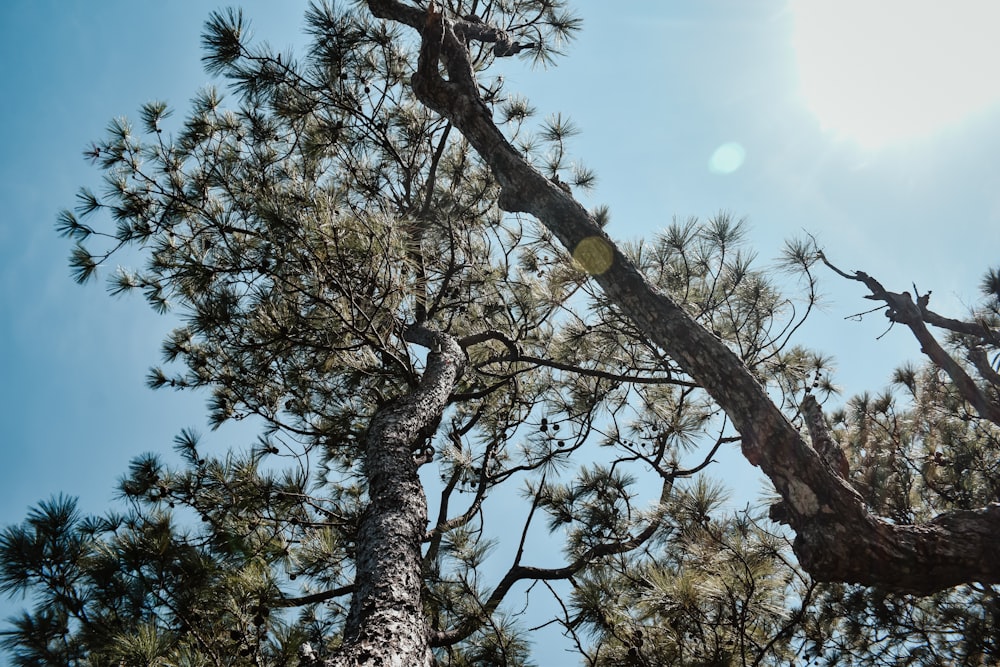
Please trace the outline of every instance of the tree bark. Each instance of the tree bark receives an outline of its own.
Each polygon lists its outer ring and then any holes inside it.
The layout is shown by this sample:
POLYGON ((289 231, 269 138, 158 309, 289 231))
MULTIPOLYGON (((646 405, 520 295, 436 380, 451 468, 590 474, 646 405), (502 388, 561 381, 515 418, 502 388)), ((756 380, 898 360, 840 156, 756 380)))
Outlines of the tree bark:
MULTIPOLYGON (((857 492, 832 472, 769 398, 766 392, 734 353, 667 296, 654 289, 574 198, 531 166, 506 139, 492 119, 490 110, 479 96, 461 22, 404 5, 394 0, 368 0, 369 8, 376 16, 405 23, 421 33, 422 44, 417 71, 412 78, 412 87, 422 103, 451 121, 490 166, 501 188, 500 204, 506 211, 530 213, 552 232, 581 266, 588 270, 613 303, 631 318, 648 339, 664 350, 719 403, 741 434, 744 457, 763 470, 783 498, 788 522, 796 534, 793 547, 801 565, 818 580, 875 585, 899 592, 927 594, 967 582, 1000 583, 1000 542, 992 537, 1000 532, 1000 506, 993 505, 975 512, 953 512, 921 525, 896 525, 871 515, 857 492), (440 75, 442 62, 448 78, 440 75)), ((475 38, 495 42, 483 33, 481 27, 475 38)))
POLYGON ((465 362, 465 353, 452 337, 413 326, 406 334, 406 340, 429 347, 426 370, 417 389, 379 409, 374 416, 366 438, 364 463, 370 501, 363 514, 357 544, 355 588, 340 650, 326 663, 331 667, 370 665, 382 667, 406 667, 434 665, 422 603, 421 543, 428 523, 426 498, 419 479, 414 454, 433 433, 462 374, 465 362))

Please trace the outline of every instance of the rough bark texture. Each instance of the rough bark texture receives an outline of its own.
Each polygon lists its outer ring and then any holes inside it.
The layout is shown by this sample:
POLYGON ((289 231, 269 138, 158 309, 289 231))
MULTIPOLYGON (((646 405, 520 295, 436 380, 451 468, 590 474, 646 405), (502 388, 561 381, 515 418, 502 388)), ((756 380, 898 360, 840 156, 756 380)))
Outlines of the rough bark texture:
MULTIPOLYGON (((788 522, 797 535, 793 546, 801 565, 818 580, 876 585, 895 591, 925 594, 967 582, 1000 583, 1000 542, 993 537, 1000 532, 1000 506, 993 505, 977 511, 953 512, 922 525, 895 525, 870 514, 858 493, 824 464, 821 458, 769 399, 765 391, 736 356, 722 342, 698 324, 670 298, 654 289, 571 195, 530 166, 493 123, 490 110, 480 98, 466 48, 463 22, 403 5, 395 0, 369 0, 369 9, 377 16, 405 23, 421 33, 422 45, 418 70, 411 83, 421 102, 450 120, 491 167, 502 189, 500 203, 507 211, 530 213, 549 229, 649 339, 664 350, 721 405, 741 434, 744 456, 768 476, 785 501, 788 522), (448 78, 440 75, 442 62, 448 78)), ((479 27, 476 38, 491 42, 479 27)))
POLYGON ((462 373, 465 361, 464 351, 453 338, 418 328, 407 331, 407 339, 430 348, 426 370, 418 389, 378 410, 373 419, 366 438, 365 467, 370 501, 362 517, 357 546, 355 589, 340 652, 326 664, 338 667, 369 665, 383 667, 413 667, 433 664, 421 599, 421 546, 427 523, 426 499, 418 477, 413 451, 433 432, 462 373))
POLYGON ((801 405, 802 415, 809 434, 812 445, 827 465, 843 479, 849 479, 850 472, 849 463, 843 450, 831 435, 818 400, 812 394, 807 393, 801 405))

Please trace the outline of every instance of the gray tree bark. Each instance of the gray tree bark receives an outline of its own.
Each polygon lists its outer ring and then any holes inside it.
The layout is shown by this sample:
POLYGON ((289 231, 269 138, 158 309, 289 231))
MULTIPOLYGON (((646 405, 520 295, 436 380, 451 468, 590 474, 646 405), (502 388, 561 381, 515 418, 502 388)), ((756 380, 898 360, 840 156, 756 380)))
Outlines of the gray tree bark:
POLYGON ((435 429, 462 374, 466 359, 464 351, 452 337, 413 326, 405 335, 407 340, 429 348, 426 369, 417 389, 379 409, 373 418, 365 442, 365 472, 368 484, 369 502, 362 517, 357 546, 355 588, 340 650, 326 663, 331 667, 378 665, 382 667, 428 667, 434 664, 422 603, 421 545, 428 523, 426 498, 419 477, 413 451, 421 449, 435 429))

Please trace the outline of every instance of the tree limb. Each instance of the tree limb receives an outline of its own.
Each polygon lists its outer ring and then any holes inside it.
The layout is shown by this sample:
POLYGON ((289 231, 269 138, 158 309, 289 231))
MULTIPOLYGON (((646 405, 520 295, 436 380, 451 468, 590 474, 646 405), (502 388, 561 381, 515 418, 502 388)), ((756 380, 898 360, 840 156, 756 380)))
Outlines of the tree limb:
MULTIPOLYGON (((886 317, 907 326, 921 345, 921 351, 928 356, 935 365, 947 373, 961 395, 976 411, 982 417, 1000 426, 1000 405, 989 399, 958 361, 948 354, 925 326, 926 299, 920 299, 920 305, 914 302, 909 292, 897 293, 887 291, 878 280, 861 271, 849 274, 835 267, 820 253, 822 261, 841 275, 849 279, 863 283, 871 292, 865 298, 884 302, 888 307, 886 317)), ((938 321, 947 319, 937 316, 938 321)))
MULTIPOLYGON (((454 644, 464 639, 479 629, 499 606, 514 584, 525 579, 546 581, 568 579, 598 558, 628 552, 640 546, 652 537, 660 526, 662 518, 662 509, 657 509, 649 524, 639 533, 624 540, 599 544, 589 548, 571 563, 559 568, 544 568, 520 565, 522 551, 520 547, 514 564, 508 571, 486 601, 479 615, 467 618, 459 625, 453 629, 432 634, 430 641, 432 646, 445 646, 454 644)), ((672 480, 663 480, 660 501, 661 507, 668 499, 672 486, 672 480)), ((533 513, 538 500, 531 508, 533 513)))

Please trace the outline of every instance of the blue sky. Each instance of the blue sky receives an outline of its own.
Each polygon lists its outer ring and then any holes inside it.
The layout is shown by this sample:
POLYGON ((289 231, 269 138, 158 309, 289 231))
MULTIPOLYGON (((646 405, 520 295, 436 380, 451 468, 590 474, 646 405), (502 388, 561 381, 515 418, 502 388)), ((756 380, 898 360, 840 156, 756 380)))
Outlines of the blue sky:
MULTIPOLYGON (((810 18, 791 11, 809 0, 716 0, 613 3, 587 0, 576 3, 585 28, 557 68, 531 71, 519 61, 504 64, 507 87, 527 94, 542 115, 559 112, 570 116, 582 132, 571 145, 575 156, 599 175, 591 202, 611 205, 611 236, 622 239, 651 235, 674 217, 709 216, 723 209, 747 218, 762 262, 778 255, 783 239, 807 231, 818 236, 829 257, 844 268, 867 270, 893 290, 934 289, 932 307, 961 316, 984 269, 1000 262, 1000 108, 995 103, 999 81, 975 77, 997 63, 998 53, 980 41, 974 26, 997 25, 1000 9, 958 1, 946 4, 953 13, 922 21, 917 0, 888 16, 889 23, 844 0, 839 7, 857 13, 853 21, 826 20, 801 44, 810 18), (945 97, 960 109, 949 116, 885 141, 945 97), (959 79, 980 93, 963 107, 959 79), (915 81, 915 97, 900 91, 902 81, 915 81), (796 51, 823 41, 826 52, 796 51), (874 38, 850 32, 865 27, 874 38)), ((160 341, 172 322, 151 312, 138 298, 111 299, 99 283, 81 287, 70 281, 67 258, 71 245, 53 232, 57 211, 72 206, 79 186, 99 187, 99 173, 81 155, 115 115, 135 115, 141 103, 164 98, 183 115, 187 102, 211 78, 201 69, 199 35, 212 3, 178 0, 162 3, 115 0, 8 0, 0 5, 0 92, 0 383, 3 465, 0 469, 0 524, 20 521, 30 505, 59 491, 79 497, 85 511, 101 512, 113 499, 113 484, 137 452, 170 450, 171 439, 183 426, 208 431, 203 396, 148 391, 143 382, 147 369, 159 360, 160 341)), ((918 355, 917 345, 900 329, 876 341, 885 324, 880 315, 856 322, 843 319, 870 306, 859 286, 823 274, 826 309, 816 315, 798 340, 838 358, 838 381, 849 393, 881 387, 895 364, 918 355)), ((298 44, 305 2, 241 2, 256 34, 280 49, 298 44)), ((220 447, 245 445, 247 434, 224 429, 210 440, 220 447)))

